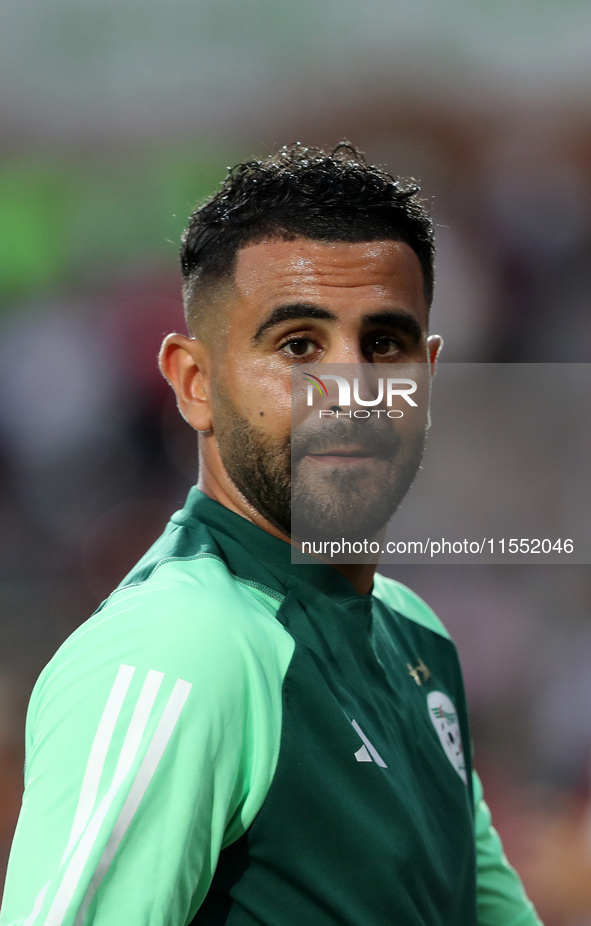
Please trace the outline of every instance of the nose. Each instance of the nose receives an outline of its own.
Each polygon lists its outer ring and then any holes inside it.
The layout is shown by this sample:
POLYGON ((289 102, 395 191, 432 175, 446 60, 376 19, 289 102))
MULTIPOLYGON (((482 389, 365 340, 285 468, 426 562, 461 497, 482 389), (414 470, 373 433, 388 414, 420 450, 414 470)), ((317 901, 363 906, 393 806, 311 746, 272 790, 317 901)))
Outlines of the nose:
MULTIPOLYGON (((328 368, 336 380, 340 374, 352 388, 355 382, 360 395, 366 400, 374 399, 378 396, 377 373, 384 368, 379 365, 372 364, 363 353, 359 341, 354 338, 341 337, 333 343, 323 359, 323 364, 336 365, 328 368)), ((334 412, 342 411, 340 403, 342 394, 340 388, 333 382, 327 381, 328 394, 327 399, 328 407, 334 412)))
POLYGON ((361 347, 357 339, 341 337, 335 340, 322 361, 326 363, 351 364, 368 363, 367 359, 362 352, 361 347))

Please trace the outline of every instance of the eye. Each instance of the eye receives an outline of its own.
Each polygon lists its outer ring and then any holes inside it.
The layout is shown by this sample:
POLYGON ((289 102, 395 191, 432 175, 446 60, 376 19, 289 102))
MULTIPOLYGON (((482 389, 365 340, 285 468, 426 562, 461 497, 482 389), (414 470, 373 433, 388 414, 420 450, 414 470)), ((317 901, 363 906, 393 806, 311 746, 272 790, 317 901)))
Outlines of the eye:
POLYGON ((294 359, 307 358, 313 355, 317 349, 317 345, 310 338, 296 337, 292 337, 281 345, 281 350, 289 357, 294 359))
POLYGON ((392 359, 398 356, 403 348, 399 340, 391 335, 369 336, 364 346, 364 352, 366 356, 377 358, 392 359))

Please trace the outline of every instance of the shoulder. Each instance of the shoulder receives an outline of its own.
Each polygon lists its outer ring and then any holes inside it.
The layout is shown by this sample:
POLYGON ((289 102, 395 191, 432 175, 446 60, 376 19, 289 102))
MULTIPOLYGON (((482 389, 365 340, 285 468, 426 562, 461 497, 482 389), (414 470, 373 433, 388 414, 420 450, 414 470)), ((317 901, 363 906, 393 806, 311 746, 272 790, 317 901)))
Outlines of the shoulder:
POLYGON ((192 639, 196 634, 203 643, 204 637, 233 636, 237 631, 242 635, 251 635, 276 623, 274 617, 282 601, 282 596, 272 590, 235 577, 220 557, 210 553, 200 553, 192 556, 166 558, 157 563, 145 580, 120 587, 111 595, 85 626, 89 629, 113 623, 117 628, 140 622, 145 637, 151 634, 170 636, 171 629, 192 639))
POLYGON ((174 679, 184 679, 207 701, 213 698, 234 702, 248 686, 266 676, 281 678, 293 652, 293 641, 275 616, 282 599, 273 592, 236 579, 220 558, 210 554, 171 558, 158 562, 144 581, 119 587, 92 617, 78 628, 61 647, 41 675, 35 690, 36 703, 60 697, 87 697, 90 688, 107 688, 121 666, 132 667, 139 678, 151 672, 174 679))
POLYGON ((406 618, 436 633, 449 640, 449 635, 444 625, 427 603, 408 587, 399 582, 376 573, 374 579, 374 585, 373 594, 376 599, 406 618))

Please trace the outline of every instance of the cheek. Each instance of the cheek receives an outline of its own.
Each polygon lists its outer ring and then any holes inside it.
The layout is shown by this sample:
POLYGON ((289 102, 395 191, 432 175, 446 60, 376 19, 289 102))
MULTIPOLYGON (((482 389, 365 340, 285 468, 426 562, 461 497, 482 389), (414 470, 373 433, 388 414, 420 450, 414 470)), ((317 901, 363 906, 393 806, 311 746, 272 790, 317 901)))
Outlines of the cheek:
POLYGON ((271 436, 282 438, 291 430, 291 378, 289 372, 278 375, 269 371, 268 364, 263 363, 235 366, 225 378, 225 387, 237 411, 251 423, 271 436))

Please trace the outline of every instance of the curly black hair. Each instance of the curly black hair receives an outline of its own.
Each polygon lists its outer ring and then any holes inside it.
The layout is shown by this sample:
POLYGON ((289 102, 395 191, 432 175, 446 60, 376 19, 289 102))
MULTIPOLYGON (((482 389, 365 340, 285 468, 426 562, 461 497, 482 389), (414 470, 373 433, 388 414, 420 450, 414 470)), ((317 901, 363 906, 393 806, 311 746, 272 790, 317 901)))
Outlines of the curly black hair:
POLYGON ((351 242, 394 240, 407 243, 417 254, 421 265, 427 302, 431 304, 434 284, 434 246, 433 223, 419 194, 420 188, 414 180, 395 179, 388 173, 367 163, 363 154, 344 140, 331 151, 295 144, 284 147, 266 159, 241 163, 230 170, 219 191, 193 211, 182 239, 180 254, 187 314, 197 286, 229 278, 233 271, 237 251, 246 245, 268 238, 293 239, 297 237, 328 241, 351 242))

